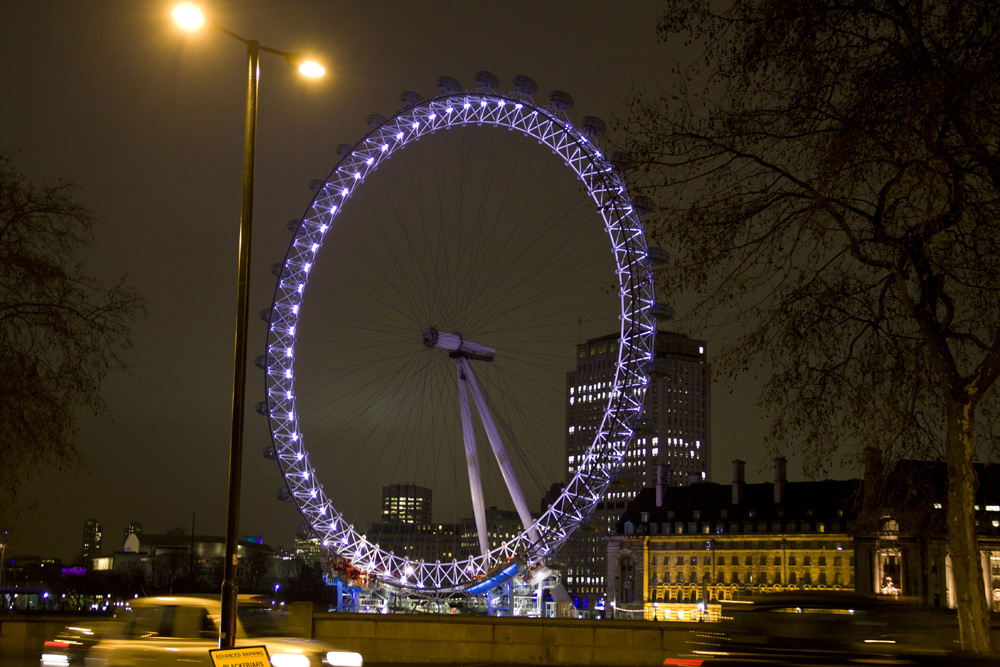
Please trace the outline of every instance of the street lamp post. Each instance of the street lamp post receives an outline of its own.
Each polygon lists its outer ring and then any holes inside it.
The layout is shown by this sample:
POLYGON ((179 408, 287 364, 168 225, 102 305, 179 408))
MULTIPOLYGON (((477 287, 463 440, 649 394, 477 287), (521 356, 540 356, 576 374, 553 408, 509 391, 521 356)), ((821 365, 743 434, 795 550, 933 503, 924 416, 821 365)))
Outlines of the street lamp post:
MULTIPOLYGON (((220 648, 232 648, 235 642, 236 626, 238 538, 244 424, 251 241, 259 69, 259 53, 263 51, 283 56, 289 64, 296 66, 303 75, 311 77, 323 76, 322 66, 297 54, 281 51, 260 45, 256 40, 249 40, 212 22, 209 26, 247 45, 247 90, 245 120, 241 210, 239 232, 238 279, 234 366, 225 559, 221 598, 220 648)), ((183 3, 174 8, 173 17, 181 28, 190 31, 200 30, 207 22, 204 13, 194 3, 183 3)))

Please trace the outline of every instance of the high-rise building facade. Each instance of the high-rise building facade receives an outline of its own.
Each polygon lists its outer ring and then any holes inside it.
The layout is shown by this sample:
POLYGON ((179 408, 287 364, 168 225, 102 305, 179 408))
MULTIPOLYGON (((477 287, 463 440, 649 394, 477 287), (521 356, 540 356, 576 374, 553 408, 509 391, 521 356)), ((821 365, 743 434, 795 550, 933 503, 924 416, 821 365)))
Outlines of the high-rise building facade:
POLYGON ((130 521, 123 532, 123 542, 128 540, 131 535, 134 535, 141 540, 143 527, 141 523, 137 521, 130 521))
MULTIPOLYGON (((563 548, 562 563, 566 587, 580 605, 592 606, 605 592, 606 539, 627 504, 643 487, 656 485, 658 470, 665 476, 663 483, 669 486, 687 486, 690 482, 710 481, 711 428, 710 369, 707 360, 705 343, 677 333, 662 331, 656 333, 653 361, 648 368, 651 377, 642 416, 621 470, 586 525, 578 529, 563 548)), ((592 443, 607 405, 619 351, 619 336, 613 333, 577 345, 577 368, 566 377, 566 480, 572 477, 592 443)))
POLYGON ((432 492, 430 488, 408 484, 394 484, 383 487, 381 522, 395 522, 407 524, 429 524, 433 521, 431 517, 432 501, 432 492))
POLYGON ((383 549, 414 562, 422 561, 430 562, 454 559, 460 550, 455 524, 432 524, 432 489, 411 484, 392 484, 383 487, 381 521, 368 523, 366 535, 383 549))
POLYGON ((100 554, 101 546, 102 528, 100 522, 95 519, 87 519, 84 524, 82 542, 82 556, 85 563, 100 554))

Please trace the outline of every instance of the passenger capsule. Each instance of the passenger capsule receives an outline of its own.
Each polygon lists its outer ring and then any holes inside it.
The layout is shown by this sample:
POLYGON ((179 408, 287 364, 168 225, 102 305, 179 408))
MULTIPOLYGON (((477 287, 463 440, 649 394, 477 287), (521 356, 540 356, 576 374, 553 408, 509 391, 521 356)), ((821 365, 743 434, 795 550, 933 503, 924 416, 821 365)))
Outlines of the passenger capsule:
POLYGON ((606 132, 606 124, 604 120, 595 116, 585 116, 582 121, 582 127, 587 134, 594 137, 601 136, 606 132))
POLYGON ((293 497, 291 491, 286 487, 282 487, 277 490, 276 495, 277 499, 283 502, 293 502, 293 497))
POLYGON ((307 525, 300 525, 296 530, 296 537, 303 540, 308 539, 315 537, 315 533, 311 527, 307 525))
POLYGON ((628 171, 631 167, 631 163, 630 159, 626 153, 622 151, 614 151, 608 155, 608 160, 611 165, 620 171, 628 171))
POLYGON ((325 184, 325 181, 321 179, 314 179, 309 182, 309 189, 314 193, 318 193, 322 189, 325 184))
POLYGON ((449 94, 460 92, 462 87, 459 81, 453 77, 443 76, 437 79, 437 86, 442 93, 449 94))
POLYGON ((373 114, 368 115, 366 119, 366 123, 370 128, 374 129, 380 126, 387 120, 386 117, 380 114, 373 114))
POLYGON ((286 224, 287 229, 291 232, 296 232, 301 222, 301 219, 290 219, 286 224))
POLYGON ((649 247, 647 250, 647 261, 654 266, 660 266, 669 263, 669 255, 667 251, 661 248, 653 247, 649 247))
POLYGON ((674 316, 674 308, 668 305, 658 302, 652 304, 650 309, 653 316, 659 320, 663 320, 672 319, 674 316))
POLYGON ((656 208, 654 200, 645 196, 640 195, 634 197, 632 200, 632 206, 635 211, 641 215, 647 215, 653 212, 656 208))
POLYGON ((270 273, 276 277, 281 278, 284 272, 284 264, 279 262, 271 265, 270 269, 270 273))
POLYGON ((537 85, 533 78, 523 75, 514 76, 513 83, 514 89, 518 92, 529 95, 534 94, 537 90, 537 85))
POLYGON ((342 158, 346 157, 352 153, 353 149, 353 145, 344 143, 336 145, 336 153, 342 158))
POLYGON ((269 416, 269 409, 267 401, 260 401, 255 406, 255 410, 259 415, 264 416, 269 416))
POLYGON ((258 368, 262 370, 267 370, 267 354, 262 354, 258 355, 254 358, 254 365, 258 368))
POLYGON ((572 96, 564 91, 558 90, 553 90, 549 95, 549 101, 552 107, 559 110, 565 110, 571 108, 574 103, 572 96))
POLYGON ((400 101, 404 103, 404 105, 408 107, 418 103, 424 99, 422 95, 414 91, 403 91, 400 96, 400 101))
POLYGON ((259 314, 259 318, 266 323, 270 323, 272 315, 272 309, 268 308, 260 311, 259 314))
POLYGON ((276 449, 273 445, 264 448, 262 453, 265 459, 271 461, 276 461, 278 457, 276 449))
POLYGON ((495 90, 499 84, 499 78, 494 74, 486 70, 475 73, 475 81, 479 87, 490 90, 495 90))

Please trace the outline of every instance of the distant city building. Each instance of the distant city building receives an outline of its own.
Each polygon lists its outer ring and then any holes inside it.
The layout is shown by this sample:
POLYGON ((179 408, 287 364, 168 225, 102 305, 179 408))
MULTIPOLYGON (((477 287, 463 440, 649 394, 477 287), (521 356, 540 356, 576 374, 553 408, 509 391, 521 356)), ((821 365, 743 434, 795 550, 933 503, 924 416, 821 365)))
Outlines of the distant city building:
POLYGON ((436 524, 432 522, 432 492, 430 488, 409 484, 393 484, 383 487, 381 521, 368 524, 366 537, 382 549, 415 562, 434 562, 454 559, 459 550, 456 526, 452 524, 436 524))
MULTIPOLYGON (((621 470, 586 524, 576 531, 563 548, 561 563, 567 590, 582 604, 592 606, 605 593, 605 540, 628 503, 642 489, 656 483, 658 471, 662 474, 661 484, 681 486, 710 480, 711 427, 710 367, 707 362, 706 343, 677 333, 661 331, 656 334, 653 361, 648 369, 653 380, 648 388, 643 412, 621 470)), ((575 370, 566 374, 566 480, 571 479, 591 445, 608 403, 619 352, 619 336, 611 334, 577 345, 575 370)))
POLYGON ((319 538, 312 534, 305 536, 296 535, 294 542, 294 557, 302 560, 303 562, 312 567, 321 566, 326 557, 326 550, 321 544, 319 538))
POLYGON ((606 546, 607 605, 614 607, 616 616, 671 620, 699 620, 702 616, 717 617, 719 601, 740 599, 774 591, 855 590, 856 559, 855 544, 851 532, 852 507, 861 485, 860 480, 800 482, 788 482, 785 475, 786 461, 776 459, 774 483, 746 484, 743 461, 735 461, 732 485, 699 482, 683 487, 657 486, 643 490, 624 512, 606 546))
POLYGON ((82 541, 82 556, 84 563, 100 555, 101 550, 102 528, 100 522, 95 519, 89 519, 84 522, 82 541))
POLYGON ((408 484, 394 484, 383 487, 381 522, 395 522, 409 524, 432 524, 432 490, 425 487, 408 484))
MULTIPOLYGON (((485 517, 490 550, 514 538, 520 533, 523 527, 520 517, 516 511, 499 509, 494 505, 485 510, 485 517)), ((481 550, 480 546, 477 526, 474 518, 470 517, 461 520, 460 546, 462 557, 479 555, 481 550)))
POLYGON ((382 549, 414 562, 449 561, 457 557, 459 550, 456 527, 452 524, 405 523, 395 522, 374 522, 369 524, 366 533, 367 539, 376 544, 382 549))
POLYGON ((123 532, 123 542, 128 541, 129 537, 133 535, 141 539, 143 527, 141 523, 137 521, 130 521, 123 532))

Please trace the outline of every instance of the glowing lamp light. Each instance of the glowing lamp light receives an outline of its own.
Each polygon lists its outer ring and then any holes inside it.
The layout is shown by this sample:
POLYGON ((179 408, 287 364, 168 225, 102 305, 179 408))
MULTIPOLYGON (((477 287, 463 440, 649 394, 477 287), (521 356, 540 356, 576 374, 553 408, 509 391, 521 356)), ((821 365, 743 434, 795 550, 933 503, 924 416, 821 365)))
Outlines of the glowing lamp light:
POLYGON ((189 32, 195 32, 201 29, 205 25, 206 19, 202 10, 195 4, 191 2, 185 2, 176 5, 172 11, 172 17, 176 25, 183 30, 189 32))
POLYGON ((307 59, 298 63, 297 68, 300 74, 309 78, 319 78, 325 75, 325 68, 315 60, 307 59))

